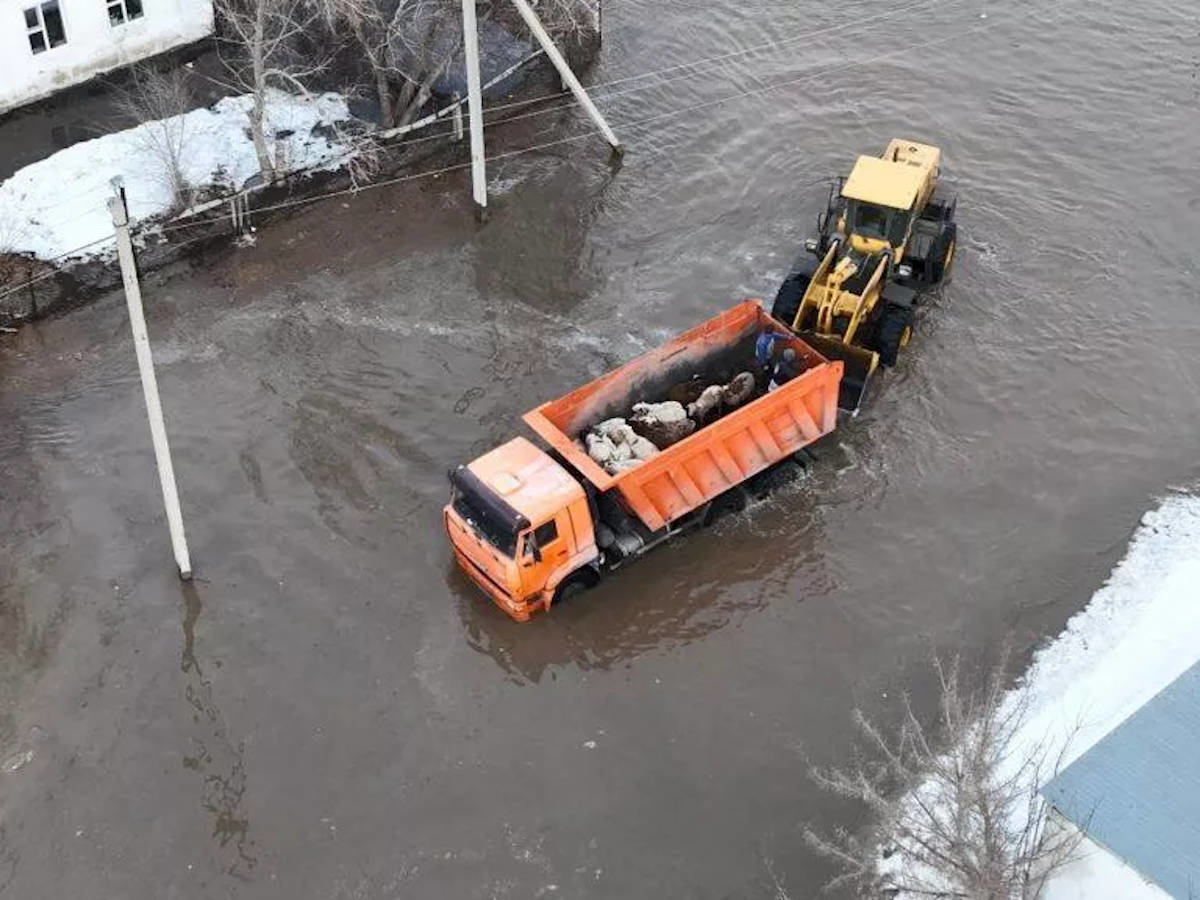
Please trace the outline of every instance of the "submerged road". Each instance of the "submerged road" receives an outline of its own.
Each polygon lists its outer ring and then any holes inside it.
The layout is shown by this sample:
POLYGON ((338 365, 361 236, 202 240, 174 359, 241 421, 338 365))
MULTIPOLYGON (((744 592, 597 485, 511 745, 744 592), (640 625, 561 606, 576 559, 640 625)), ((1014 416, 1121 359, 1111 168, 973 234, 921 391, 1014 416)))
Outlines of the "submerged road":
MULTIPOLYGON (((904 689, 927 705, 929 653, 961 651, 976 660, 1011 634, 1022 653, 1059 628, 1103 580, 1153 497, 1197 479, 1200 191, 1196 20, 1171 3, 912 3, 898 10, 758 0, 624 0, 605 5, 606 44, 590 80, 598 83, 810 33, 776 50, 730 58, 693 76, 598 100, 631 150, 616 173, 595 139, 510 158, 492 167, 492 222, 476 228, 462 172, 327 202, 260 232, 259 243, 147 281, 148 313, 197 579, 184 586, 175 577, 121 296, 0 340, 0 898, 469 898, 812 897, 831 871, 802 844, 805 824, 861 826, 857 811, 815 790, 805 770, 851 754, 855 705, 886 716, 904 689), (771 295, 825 200, 814 178, 847 170, 857 152, 878 152, 894 134, 941 144, 959 193, 960 249, 955 277, 919 321, 914 343, 859 416, 822 444, 812 477, 713 529, 664 549, 530 626, 512 624, 453 571, 439 522, 447 468, 514 434, 520 414, 745 296, 771 295), (787 86, 635 127, 629 123, 780 82, 787 86)), ((588 128, 576 111, 509 125, 500 149, 533 146, 588 128)))

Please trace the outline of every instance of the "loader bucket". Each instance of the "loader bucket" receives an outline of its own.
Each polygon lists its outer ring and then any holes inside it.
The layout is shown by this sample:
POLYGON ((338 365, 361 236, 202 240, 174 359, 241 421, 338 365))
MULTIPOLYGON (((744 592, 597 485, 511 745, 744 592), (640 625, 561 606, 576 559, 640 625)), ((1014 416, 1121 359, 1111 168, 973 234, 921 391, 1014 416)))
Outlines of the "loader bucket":
POLYGON ((849 345, 838 339, 808 331, 798 331, 796 335, 827 359, 844 361, 844 373, 839 386, 838 407, 849 412, 857 411, 865 394, 870 379, 878 365, 879 357, 875 352, 859 347, 849 345))

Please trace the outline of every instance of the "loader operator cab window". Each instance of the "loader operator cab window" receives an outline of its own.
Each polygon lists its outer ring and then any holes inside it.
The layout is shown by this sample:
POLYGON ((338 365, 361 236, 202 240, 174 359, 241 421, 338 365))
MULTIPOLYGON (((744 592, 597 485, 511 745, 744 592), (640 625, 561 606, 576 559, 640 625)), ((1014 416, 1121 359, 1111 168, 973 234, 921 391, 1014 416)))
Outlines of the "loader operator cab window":
POLYGON ((858 234, 864 237, 885 240, 894 247, 903 243, 907 235, 910 216, 910 212, 851 199, 848 203, 847 210, 848 230, 850 234, 858 234))

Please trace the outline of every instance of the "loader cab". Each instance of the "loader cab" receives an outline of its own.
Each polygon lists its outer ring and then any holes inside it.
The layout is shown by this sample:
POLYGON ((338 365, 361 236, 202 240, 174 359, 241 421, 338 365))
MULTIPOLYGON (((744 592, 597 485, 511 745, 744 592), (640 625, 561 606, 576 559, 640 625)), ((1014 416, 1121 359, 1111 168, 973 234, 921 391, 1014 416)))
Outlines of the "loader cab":
POLYGON ((932 179, 931 169, 926 165, 899 158, 889 145, 889 153, 883 157, 860 156, 842 188, 841 197, 845 207, 841 229, 854 249, 863 254, 873 254, 890 249, 898 263, 910 235, 916 213, 931 189, 932 179))
POLYGON ((582 486, 557 462, 526 439, 518 438, 449 473, 452 500, 444 509, 445 524, 459 567, 511 616, 525 622, 538 608, 548 608, 559 584, 598 556, 592 519, 582 486))

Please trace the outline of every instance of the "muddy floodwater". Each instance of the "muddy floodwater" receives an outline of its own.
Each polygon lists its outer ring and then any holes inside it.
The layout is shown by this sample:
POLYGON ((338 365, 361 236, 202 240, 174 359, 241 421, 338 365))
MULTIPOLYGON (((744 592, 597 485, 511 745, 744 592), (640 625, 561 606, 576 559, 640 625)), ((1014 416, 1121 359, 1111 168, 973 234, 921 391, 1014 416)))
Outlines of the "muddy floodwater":
MULTIPOLYGON (((1159 495, 1200 478, 1200 271, 1200 22, 1175 2, 915 2, 892 6, 754 0, 615 0, 604 5, 605 45, 590 82, 611 82, 716 56, 726 59, 596 91, 630 153, 614 172, 597 137, 507 158, 491 166, 492 220, 477 228, 461 171, 329 201, 261 231, 256 248, 222 251, 185 271, 147 279, 146 304, 197 578, 183 587, 174 569, 121 296, 0 339, 0 898, 726 898, 811 897, 831 872, 802 842, 805 824, 862 826, 858 811, 813 789, 806 768, 848 758, 855 705, 885 715, 904 689, 928 705, 927 654, 958 649, 975 658, 1012 633, 1021 652, 1058 630, 1104 579, 1141 514, 1159 495), (446 470, 516 433, 521 413, 746 297, 772 294, 825 200, 819 178, 845 171, 859 152, 878 153, 894 134, 940 144, 960 197, 956 276, 923 313, 908 351, 859 415, 819 445, 811 476, 712 529, 667 547, 530 625, 513 624, 454 571, 440 525, 446 470)), ((495 152, 548 143, 589 129, 579 113, 535 116, 494 132, 495 152)))

